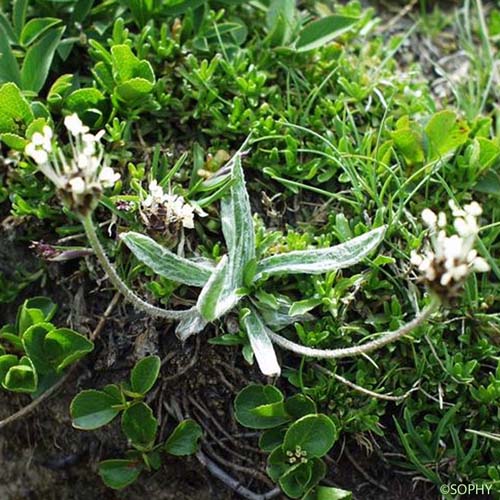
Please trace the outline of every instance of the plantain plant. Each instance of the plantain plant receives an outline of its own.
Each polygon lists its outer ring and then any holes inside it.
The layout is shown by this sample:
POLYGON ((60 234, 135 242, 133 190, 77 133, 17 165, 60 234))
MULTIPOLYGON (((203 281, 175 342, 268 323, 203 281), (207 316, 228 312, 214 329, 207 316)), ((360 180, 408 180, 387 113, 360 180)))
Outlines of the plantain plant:
POLYGON ((230 186, 228 195, 222 199, 220 208, 222 228, 228 252, 217 262, 194 260, 180 257, 157 243, 151 237, 135 232, 121 233, 120 238, 137 258, 159 275, 180 283, 201 288, 196 305, 182 314, 176 332, 181 341, 202 331, 206 325, 220 318, 229 312, 238 309, 241 325, 246 332, 259 367, 265 375, 279 375, 280 369, 273 346, 273 340, 280 337, 272 331, 272 327, 280 327, 300 321, 305 316, 293 310, 293 304, 276 304, 275 311, 269 310, 269 305, 257 300, 255 292, 263 281, 270 276, 293 274, 319 274, 352 266, 367 256, 383 239, 386 227, 379 227, 339 245, 326 248, 291 252, 275 255, 261 259, 257 259, 253 219, 241 162, 241 155, 237 153, 230 165, 230 186))

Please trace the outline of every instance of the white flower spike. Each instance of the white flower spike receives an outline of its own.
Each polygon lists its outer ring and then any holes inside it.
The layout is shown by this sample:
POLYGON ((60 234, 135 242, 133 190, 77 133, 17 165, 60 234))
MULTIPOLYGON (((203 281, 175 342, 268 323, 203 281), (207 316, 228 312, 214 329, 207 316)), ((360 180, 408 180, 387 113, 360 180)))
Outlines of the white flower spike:
POLYGON ((75 113, 64 118, 64 123, 69 133, 71 154, 68 158, 53 140, 53 130, 46 125, 41 132, 35 132, 25 149, 25 154, 33 159, 38 166, 40 171, 52 181, 58 190, 59 194, 68 205, 72 209, 83 215, 94 209, 103 189, 113 187, 120 177, 120 173, 115 173, 113 169, 105 164, 103 149, 100 141, 104 134, 103 130, 94 135, 90 133, 88 128, 75 113))
POLYGON ((448 236, 445 229, 446 225, 446 215, 442 212, 437 215, 429 209, 425 209, 422 213, 422 220, 429 229, 429 240, 430 244, 422 254, 412 251, 411 256, 411 263, 418 269, 429 286, 441 295, 452 297, 457 294, 468 275, 473 272, 487 272, 490 268, 486 260, 477 255, 477 251, 473 248, 480 229, 477 219, 482 213, 482 209, 477 202, 472 202, 461 209, 451 200, 449 205, 455 218, 452 224, 457 234, 448 236))
POLYGON ((194 214, 202 217, 207 215, 203 210, 186 202, 182 196, 173 194, 165 193, 163 189, 155 179, 149 185, 149 191, 146 197, 142 200, 141 206, 146 223, 153 217, 159 221, 161 226, 180 225, 185 228, 191 229, 194 228, 194 214))

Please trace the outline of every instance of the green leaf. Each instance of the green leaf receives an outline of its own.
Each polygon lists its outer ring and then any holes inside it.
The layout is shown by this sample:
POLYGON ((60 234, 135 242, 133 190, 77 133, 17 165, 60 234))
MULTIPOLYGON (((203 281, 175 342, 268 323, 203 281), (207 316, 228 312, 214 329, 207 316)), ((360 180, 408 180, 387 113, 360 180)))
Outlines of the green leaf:
POLYGON ((24 151, 25 148, 29 141, 22 137, 16 134, 8 133, 0 134, 0 140, 9 148, 18 151, 24 151))
POLYGON ((155 273, 176 282, 194 286, 204 286, 212 274, 212 269, 205 265, 180 257, 157 243, 153 239, 139 233, 130 232, 120 234, 121 239, 139 261, 151 268, 155 273))
POLYGON ((315 308, 322 303, 322 299, 313 298, 309 298, 311 299, 306 299, 301 301, 297 301, 293 303, 289 310, 289 316, 300 316, 305 314, 315 308))
POLYGON ((291 36, 295 27, 297 14, 296 4, 295 0, 272 0, 266 14, 266 25, 269 35, 268 33, 267 39, 272 46, 277 46, 286 45, 290 42, 291 36))
POLYGON ((262 450, 267 452, 271 452, 279 446, 281 446, 287 429, 281 428, 272 428, 264 431, 261 435, 259 439, 259 446, 262 450))
POLYGON ((383 238, 385 233, 386 227, 385 226, 372 230, 360 236, 338 245, 332 247, 314 250, 294 251, 276 255, 266 258, 259 262, 257 271, 254 281, 258 280, 265 276, 281 274, 303 273, 308 274, 319 274, 352 266, 360 261, 379 245, 383 238))
POLYGON ((294 452, 298 446, 303 451, 307 453, 306 458, 315 457, 322 457, 330 450, 337 438, 337 430, 331 419, 325 415, 320 414, 318 415, 307 415, 294 422, 287 431, 284 440, 283 446, 284 450, 294 452))
POLYGON ((20 44, 26 47, 34 42, 50 28, 61 23, 61 20, 56 18, 36 18, 32 19, 25 24, 22 30, 20 37, 20 44))
POLYGON ((233 307, 237 300, 236 294, 223 297, 228 274, 228 260, 227 255, 224 255, 219 262, 212 274, 210 278, 202 289, 197 301, 196 307, 202 317, 206 322, 210 322, 218 318, 231 308, 233 307))
POLYGON ((318 486, 314 491, 314 496, 309 500, 352 500, 352 493, 349 491, 343 490, 339 488, 323 486, 318 486))
MULTIPOLYGON (((0 23, 0 82, 12 82, 12 84, 21 85, 21 78, 18 64, 10 45, 8 34, 4 27, 0 23)), ((0 112, 2 107, 2 103, 0 100, 0 112)), ((2 119, 0 114, 0 128, 2 119)))
POLYGON ((405 126, 394 131, 391 136, 397 149, 402 153, 407 163, 412 164, 418 164, 423 162, 425 158, 425 154, 423 145, 424 141, 421 131, 415 127, 411 127, 408 122, 407 127, 405 121, 405 126))
POLYGON ((296 52, 303 52, 322 47, 329 43, 342 34, 350 30, 356 24, 359 19, 355 17, 336 15, 331 15, 310 23, 303 28, 295 45, 296 52))
POLYGON ((243 426, 255 429, 267 429, 276 427, 288 421, 288 418, 281 416, 260 416, 255 413, 255 409, 265 405, 277 403, 283 403, 283 395, 279 389, 269 385, 265 386, 263 385, 251 384, 238 393, 234 401, 235 415, 236 420, 243 426))
POLYGON ((177 456, 184 456, 193 454, 197 452, 199 446, 198 441, 202 437, 203 432, 199 424, 190 419, 180 422, 165 442, 164 449, 167 453, 177 456))
POLYGON ((454 111, 448 110, 443 110, 433 115, 425 128, 425 132, 429 143, 429 152, 428 156, 429 160, 437 159, 453 151, 467 141, 470 132, 467 124, 463 121, 458 119, 454 111))
POLYGON ((70 412, 73 422, 73 427, 84 430, 92 430, 103 426, 110 422, 118 415, 120 410, 112 407, 115 405, 121 404, 121 400, 118 400, 106 392, 94 390, 86 390, 79 393, 72 401, 70 407, 70 412))
MULTIPOLYGON (((102 113, 106 112, 107 103, 107 99, 101 91, 95 88, 83 88, 71 92, 64 101, 64 109, 72 113, 76 113, 80 116, 84 117, 86 112, 90 109, 99 111, 102 113)), ((63 90, 67 90, 71 86, 70 81, 62 81, 63 90)))
POLYGON ((24 333, 22 338, 24 347, 37 369, 41 373, 47 373, 53 371, 59 373, 65 368, 93 350, 94 344, 84 336, 72 330, 64 328, 56 329, 51 323, 39 323, 28 328, 24 333))
POLYGON ((167 0, 163 2, 162 11, 165 15, 173 16, 177 16, 186 12, 191 9, 194 10, 203 4, 204 0, 167 0))
POLYGON ((13 345, 17 349, 22 351, 24 349, 21 338, 17 335, 17 331, 14 325, 4 325, 0 330, 0 338, 4 339, 13 345))
POLYGON ((28 4, 28 0, 13 0, 13 8, 12 17, 14 29, 18 37, 19 37, 24 26, 25 22, 28 4))
POLYGON ((302 497, 306 491, 307 486, 312 476, 312 466, 308 463, 297 463, 288 469, 279 479, 279 485, 288 498, 296 499, 302 497))
POLYGON ((8 390, 13 392, 30 393, 34 392, 36 390, 38 383, 38 379, 37 374, 33 365, 29 358, 23 357, 18 365, 11 367, 8 371, 2 385, 8 390))
POLYGON ((221 217, 222 229, 228 250, 229 260, 228 267, 227 290, 228 294, 244 285, 244 275, 246 267, 255 257, 255 236, 249 197, 246 188, 240 155, 238 153, 234 160, 231 173, 232 183, 228 195, 221 200, 221 217))
POLYGON ((111 49, 112 62, 114 77, 119 84, 137 78, 141 78, 152 84, 155 82, 155 76, 151 64, 145 60, 141 60, 134 54, 128 45, 123 44, 121 45, 114 45, 111 49))
POLYGON ((298 419, 304 416, 311 414, 315 414, 317 410, 315 402, 310 398, 303 394, 297 394, 285 400, 285 409, 288 414, 295 419, 298 419))
POLYGON ((13 44, 17 43, 18 39, 18 38, 12 27, 10 22, 7 16, 4 12, 0 11, 0 27, 1 29, 2 27, 6 34, 6 36, 8 40, 11 44, 13 44))
POLYGON ((62 104, 64 98, 72 87, 73 79, 73 74, 64 74, 59 77, 55 81, 50 88, 47 97, 47 102, 49 106, 53 109, 59 110, 62 104))
POLYGON ((23 334, 29 327, 38 323, 46 323, 52 319, 57 309, 57 305, 55 304, 49 299, 45 297, 35 297, 25 301, 18 311, 18 314, 16 320, 16 326, 19 336, 22 336, 23 334))
POLYGON ((279 376, 281 369, 277 359, 273 345, 267 333, 267 329, 260 316, 253 310, 246 309, 242 316, 241 323, 247 334, 253 351, 259 367, 263 374, 269 376, 279 376))
MULTIPOLYGON (((24 131, 29 123, 35 118, 28 102, 23 96, 21 92, 15 83, 6 83, 0 87, 0 133, 20 133, 24 136, 24 131)), ((0 71, 0 80, 1 78, 1 69, 0 71)), ((0 68, 4 65, 0 64, 0 68)), ((2 60, 0 57, 0 63, 2 60)), ((0 37, 1 40, 1 32, 0 37)))
POLYGON ((23 89, 30 90, 38 93, 42 88, 47 78, 52 62, 55 53, 65 29, 64 25, 63 27, 49 29, 40 39, 27 50, 21 70, 21 80, 23 89))
POLYGON ((99 463, 99 474, 107 487, 118 490, 122 489, 133 483, 139 476, 143 468, 143 464, 135 460, 119 459, 111 459, 99 463))
POLYGON ((157 356, 148 356, 136 363, 131 373, 131 387, 133 392, 144 395, 153 387, 158 377, 161 366, 161 359, 157 356))
POLYGON ((141 401, 129 407, 123 412, 122 417, 121 424, 123 432, 132 443, 135 448, 146 450, 152 447, 156 438, 158 423, 150 407, 141 401))
POLYGON ((143 78, 136 77, 116 86, 116 94, 123 102, 128 103, 142 99, 146 95, 150 93, 154 87, 154 84, 143 78))
POLYGON ((290 498, 299 498, 313 489, 326 474, 326 467, 323 461, 319 459, 313 459, 291 468, 280 477, 279 482, 281 488, 290 498))
POLYGON ((14 355, 10 354, 2 354, 0 357, 0 383, 2 386, 6 376, 10 369, 18 364, 18 357, 14 355))
POLYGON ((278 446, 271 452, 269 456, 267 461, 267 465, 266 469, 267 473, 274 482, 278 482, 279 478, 289 470, 292 466, 289 461, 289 457, 285 453, 282 446, 278 446))

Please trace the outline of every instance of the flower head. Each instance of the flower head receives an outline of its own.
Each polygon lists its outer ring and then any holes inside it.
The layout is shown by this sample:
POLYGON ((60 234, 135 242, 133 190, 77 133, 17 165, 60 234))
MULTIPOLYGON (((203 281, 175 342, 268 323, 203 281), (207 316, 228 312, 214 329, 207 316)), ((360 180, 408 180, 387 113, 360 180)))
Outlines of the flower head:
POLYGON ((25 149, 25 154, 33 159, 41 172, 45 174, 55 185, 61 198, 67 203, 69 207, 83 215, 94 209, 103 189, 111 187, 120 179, 120 173, 115 173, 113 169, 105 164, 103 150, 100 141, 105 131, 100 131, 96 135, 89 133, 89 127, 85 126, 75 113, 63 119, 69 134, 71 154, 68 158, 53 140, 53 130, 46 125, 41 132, 35 132, 25 149))
POLYGON ((451 297, 457 294, 469 274, 473 272, 486 272, 490 269, 488 264, 483 258, 478 256, 477 251, 473 248, 480 229, 477 219, 483 212, 478 202, 472 202, 461 209, 454 202, 450 201, 449 205, 455 218, 453 222, 453 226, 457 234, 447 235, 446 228, 446 216, 442 211, 437 215, 429 209, 425 209, 422 213, 422 220, 429 229, 429 241, 424 252, 420 254, 415 251, 411 252, 411 262, 420 272, 424 281, 435 291, 442 295, 451 297))
POLYGON ((143 216, 148 225, 157 230, 165 229, 169 229, 177 227, 194 228, 194 218, 195 214, 202 217, 207 215, 202 209, 186 202, 182 196, 164 192, 162 186, 158 184, 154 179, 149 185, 149 191, 146 197, 142 200, 141 205, 143 216))

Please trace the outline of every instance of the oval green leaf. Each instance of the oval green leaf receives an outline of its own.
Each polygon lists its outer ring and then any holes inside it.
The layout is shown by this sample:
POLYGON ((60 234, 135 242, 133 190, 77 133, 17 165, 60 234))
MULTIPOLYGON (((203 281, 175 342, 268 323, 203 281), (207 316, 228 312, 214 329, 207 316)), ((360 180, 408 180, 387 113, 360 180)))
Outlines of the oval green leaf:
POLYGON ((161 365, 161 359, 157 356, 150 356, 140 360, 134 367, 131 373, 131 388, 133 392, 144 395, 153 387, 158 377, 161 365))
POLYGON ((111 488, 117 490, 122 489, 131 484, 138 478, 143 468, 142 464, 134 460, 120 459, 114 459, 108 460, 99 463, 99 474, 106 485, 111 488))
POLYGON ((158 423, 150 407, 142 401, 129 407, 123 412, 121 424, 123 432, 136 448, 143 450, 148 449, 153 445, 156 438, 158 423))
POLYGON ((72 401, 70 407, 70 413, 73 421, 72 424, 74 428, 85 430, 92 430, 103 426, 112 421, 118 415, 119 410, 112 407, 122 402, 116 399, 109 394, 101 391, 93 390, 86 390, 79 393, 72 401))
POLYGON ((166 442, 165 441, 164 450, 168 453, 177 456, 184 456, 194 454, 198 449, 198 444, 199 440, 203 434, 203 432, 199 424, 192 420, 185 420, 178 424, 178 425, 170 435, 166 442))
POLYGON ((236 421, 247 427, 255 429, 267 429, 276 427, 288 421, 288 418, 281 415, 275 416, 263 416, 256 414, 255 410, 260 407, 279 403, 283 404, 283 395, 279 389, 269 385, 265 386, 263 385, 253 384, 244 388, 237 396, 234 403, 236 421))
POLYGON ((318 457, 322 457, 330 450, 337 438, 337 430, 331 419, 327 415, 320 414, 318 415, 308 415, 301 418, 292 424, 286 432, 283 445, 284 450, 294 452, 298 448, 306 453, 305 458, 318 457))

